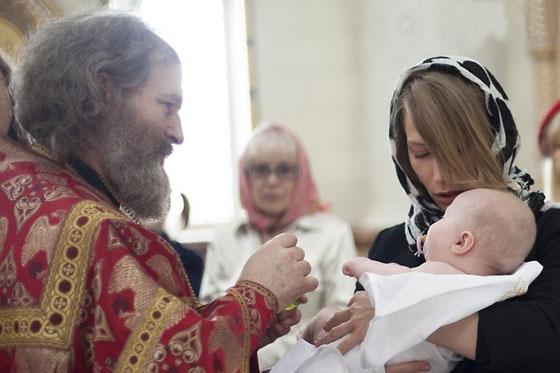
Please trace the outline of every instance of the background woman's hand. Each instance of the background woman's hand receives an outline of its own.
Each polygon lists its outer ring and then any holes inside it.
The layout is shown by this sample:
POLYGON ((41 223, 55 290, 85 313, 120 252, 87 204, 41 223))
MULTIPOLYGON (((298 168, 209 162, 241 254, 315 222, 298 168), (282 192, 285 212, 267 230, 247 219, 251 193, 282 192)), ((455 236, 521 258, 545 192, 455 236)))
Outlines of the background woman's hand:
POLYGON ((335 313, 327 322, 324 327, 327 334, 315 341, 314 345, 318 346, 329 343, 342 338, 342 341, 338 344, 337 349, 343 354, 362 342, 367 332, 370 320, 374 317, 375 311, 370 302, 365 291, 361 291, 355 293, 349 302, 347 308, 335 313))

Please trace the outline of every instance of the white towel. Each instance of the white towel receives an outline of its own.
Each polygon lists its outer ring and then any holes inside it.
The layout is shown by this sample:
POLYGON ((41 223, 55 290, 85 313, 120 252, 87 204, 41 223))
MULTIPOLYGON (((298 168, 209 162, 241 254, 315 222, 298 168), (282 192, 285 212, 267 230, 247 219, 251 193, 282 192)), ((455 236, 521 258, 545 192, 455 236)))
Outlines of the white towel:
POLYGON ((512 275, 483 276, 455 274, 451 275, 431 274, 414 272, 385 276, 369 273, 364 274, 359 280, 367 291, 370 300, 375 307, 375 317, 371 322, 362 346, 362 366, 372 368, 383 367, 388 360, 423 341, 438 328, 464 318, 496 302, 524 294, 530 284, 540 273, 543 268, 537 261, 525 263, 512 275))
MULTIPOLYGON (((530 283, 542 272, 542 266, 534 261, 522 265, 514 274, 497 276, 455 275, 437 275, 414 272, 386 276, 368 273, 364 274, 360 280, 367 292, 370 300, 376 307, 376 316, 371 322, 364 342, 343 356, 336 349, 337 342, 318 348, 301 339, 292 347, 272 369, 270 373, 350 373, 383 372, 385 363, 394 358, 391 362, 415 360, 414 350, 432 351, 429 343, 417 345, 440 327, 464 318, 498 301, 524 294, 530 283), (395 356, 405 351, 406 354, 395 356)), ((449 366, 439 351, 440 364, 433 361, 433 371, 439 371, 438 366, 449 366)), ((422 354, 421 360, 428 359, 422 354)), ((453 357, 446 355, 448 359, 453 357)))

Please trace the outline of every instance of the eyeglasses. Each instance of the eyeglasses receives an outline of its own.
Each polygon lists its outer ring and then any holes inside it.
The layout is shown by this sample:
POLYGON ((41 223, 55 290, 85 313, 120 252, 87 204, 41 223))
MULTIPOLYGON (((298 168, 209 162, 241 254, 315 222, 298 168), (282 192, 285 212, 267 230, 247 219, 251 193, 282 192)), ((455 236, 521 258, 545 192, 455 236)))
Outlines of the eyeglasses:
POLYGON ((292 181, 296 179, 299 171, 297 165, 293 165, 285 163, 281 163, 275 167, 265 163, 256 163, 248 167, 248 174, 249 178, 256 180, 265 180, 269 178, 272 174, 276 175, 279 179, 288 181, 292 181))

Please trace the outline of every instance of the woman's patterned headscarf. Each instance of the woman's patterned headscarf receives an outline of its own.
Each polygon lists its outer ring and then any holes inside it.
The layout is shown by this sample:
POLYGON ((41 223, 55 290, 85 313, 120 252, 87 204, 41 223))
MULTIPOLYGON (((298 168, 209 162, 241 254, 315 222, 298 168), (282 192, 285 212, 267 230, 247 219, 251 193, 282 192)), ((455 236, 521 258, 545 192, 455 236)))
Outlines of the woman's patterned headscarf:
POLYGON ((391 103, 390 124, 389 134, 392 150, 392 156, 400 183, 411 200, 412 204, 405 225, 405 234, 411 251, 418 254, 416 243, 418 238, 428 229, 431 224, 441 219, 443 213, 430 197, 422 194, 414 185, 411 180, 397 160, 395 134, 397 100, 404 85, 412 73, 424 70, 440 71, 464 78, 471 82, 484 93, 487 115, 495 138, 491 148, 494 154, 502 154, 504 177, 509 187, 530 207, 538 218, 544 207, 544 193, 530 189, 534 182, 529 174, 513 164, 520 145, 519 137, 514 118, 508 104, 508 98, 502 87, 494 77, 491 72, 474 60, 462 57, 434 57, 425 60, 404 73, 397 84, 391 103))
POLYGON ((270 132, 289 137, 295 148, 298 170, 298 177, 292 193, 292 199, 287 210, 281 218, 277 221, 267 216, 257 209, 251 196, 250 183, 247 173, 247 168, 250 162, 249 155, 246 149, 239 162, 239 183, 241 203, 248 215, 249 223, 258 230, 262 232, 269 230, 274 226, 279 227, 284 227, 292 223, 299 218, 305 215, 328 210, 328 206, 321 203, 318 194, 314 180, 312 176, 307 155, 301 143, 293 133, 283 126, 276 124, 267 124, 257 129, 256 137, 257 136, 270 132))

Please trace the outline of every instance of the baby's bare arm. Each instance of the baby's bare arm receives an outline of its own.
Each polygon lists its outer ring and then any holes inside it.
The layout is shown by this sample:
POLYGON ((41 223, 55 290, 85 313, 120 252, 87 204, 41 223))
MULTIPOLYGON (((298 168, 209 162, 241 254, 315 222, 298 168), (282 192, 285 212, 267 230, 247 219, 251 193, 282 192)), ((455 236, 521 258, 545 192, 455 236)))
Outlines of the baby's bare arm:
POLYGON ((346 262, 343 266, 343 273, 348 276, 354 277, 358 279, 366 272, 379 274, 382 275, 390 275, 410 272, 411 268, 394 263, 385 263, 374 261, 364 257, 356 257, 346 262))

